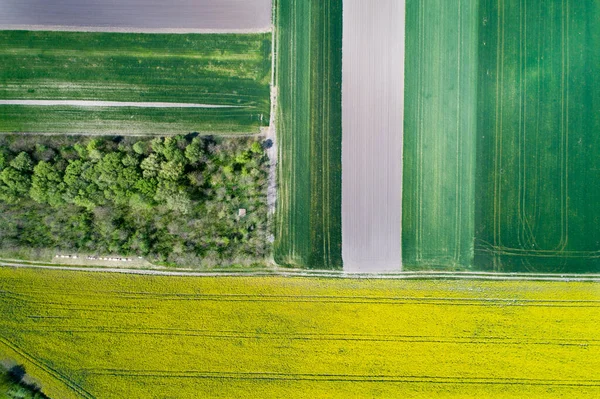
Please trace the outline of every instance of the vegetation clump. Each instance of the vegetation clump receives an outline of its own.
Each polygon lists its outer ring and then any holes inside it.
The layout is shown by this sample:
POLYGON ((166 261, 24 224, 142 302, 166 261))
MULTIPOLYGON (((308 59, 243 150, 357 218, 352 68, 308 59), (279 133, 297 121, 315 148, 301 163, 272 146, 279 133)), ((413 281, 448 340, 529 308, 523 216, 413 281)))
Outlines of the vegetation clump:
POLYGON ((13 399, 48 399, 48 397, 41 392, 40 387, 34 384, 26 382, 24 378, 26 374, 23 366, 19 365, 15 365, 7 369, 6 367, 0 365, 0 398, 13 399))
POLYGON ((148 138, 114 137, 106 138, 6 136, 1 139, 0 154, 0 247, 5 253, 19 248, 143 256, 152 262, 192 265, 249 264, 261 261, 268 253, 266 192, 267 158, 260 142, 249 138, 220 139, 190 135, 170 137, 148 138), (239 216, 239 209, 247 210, 243 218, 239 216))

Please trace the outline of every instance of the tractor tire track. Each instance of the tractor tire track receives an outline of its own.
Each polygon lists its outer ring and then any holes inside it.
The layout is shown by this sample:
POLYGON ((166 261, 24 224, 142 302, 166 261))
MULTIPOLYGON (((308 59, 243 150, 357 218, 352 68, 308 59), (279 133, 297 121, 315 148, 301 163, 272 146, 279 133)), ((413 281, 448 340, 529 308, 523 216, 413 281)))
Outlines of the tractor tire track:
POLYGON ((5 338, 0 336, 0 343, 4 345, 23 358, 48 374, 52 377, 57 380, 82 397, 86 399, 95 399, 97 398, 67 376, 44 362, 38 360, 33 356, 17 345, 11 342, 5 338))
POLYGON ((600 387, 600 380, 561 380, 518 378, 471 377, 418 375, 377 375, 355 374, 327 374, 256 372, 224 372, 188 370, 184 371, 104 369, 89 369, 85 371, 92 375, 128 377, 164 378, 193 378, 216 379, 249 380, 298 381, 351 382, 370 383, 429 383, 446 384, 521 385, 561 386, 574 387, 600 387))
POLYGON ((90 326, 75 328, 68 325, 38 325, 26 331, 30 333, 57 333, 80 334, 118 334, 142 336, 146 335, 198 337, 217 339, 285 340, 304 341, 336 341, 359 342, 404 342, 442 344, 507 345, 545 345, 585 347, 600 346, 600 339, 589 339, 581 340, 544 338, 539 340, 486 336, 448 336, 450 337, 425 335, 369 334, 341 334, 331 333, 327 334, 274 332, 270 333, 248 331, 226 330, 210 330, 167 328, 130 328, 102 326, 90 326))

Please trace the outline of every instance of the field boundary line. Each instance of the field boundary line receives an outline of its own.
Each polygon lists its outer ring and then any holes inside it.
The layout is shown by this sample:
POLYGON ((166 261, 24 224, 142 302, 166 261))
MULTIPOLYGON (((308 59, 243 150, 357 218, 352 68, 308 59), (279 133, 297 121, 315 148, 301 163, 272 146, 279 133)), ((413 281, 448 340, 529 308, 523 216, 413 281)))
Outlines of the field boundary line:
MULTIPOLYGON (((87 132, 74 132, 70 133, 50 132, 4 132, 0 131, 0 135, 34 135, 57 136, 88 136, 92 137, 94 136, 137 137, 168 137, 177 135, 181 133, 171 133, 167 132, 163 133, 124 133, 123 131, 91 133, 87 132)), ((199 136, 212 136, 230 138, 257 137, 263 137, 266 135, 262 132, 253 133, 249 132, 236 134, 234 133, 227 133, 225 134, 217 132, 197 132, 199 136)))
POLYGON ((272 26, 270 25, 260 28, 236 29, 205 29, 183 28, 146 28, 124 27, 88 26, 56 25, 39 25, 17 24, 0 24, 0 30, 47 31, 82 32, 90 32, 135 33, 178 34, 249 34, 268 33, 272 31, 272 26))
POLYGON ((120 273, 125 274, 168 276, 211 277, 263 277, 267 276, 298 277, 340 278, 363 279, 434 279, 481 280, 528 281, 586 282, 600 282, 600 274, 553 274, 549 273, 543 274, 511 273, 477 272, 439 272, 435 271, 423 272, 375 273, 350 273, 342 271, 321 271, 294 269, 276 269, 265 271, 194 271, 190 269, 179 271, 169 271, 149 269, 124 269, 116 268, 53 266, 47 265, 25 264, 4 261, 0 260, 0 267, 25 268, 33 268, 82 272, 120 273))

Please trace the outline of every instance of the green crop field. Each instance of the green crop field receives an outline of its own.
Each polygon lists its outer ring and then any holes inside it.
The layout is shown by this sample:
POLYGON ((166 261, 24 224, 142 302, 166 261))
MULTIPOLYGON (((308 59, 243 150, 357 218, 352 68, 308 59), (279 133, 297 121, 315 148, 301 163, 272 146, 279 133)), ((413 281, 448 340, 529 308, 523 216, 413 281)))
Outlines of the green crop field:
POLYGON ((331 269, 341 267, 341 75, 342 13, 341 2, 336 0, 318 1, 276 0, 276 6, 276 83, 278 91, 277 128, 279 150, 278 187, 278 205, 276 219, 275 259, 279 264, 331 269))
POLYGON ((77 134, 120 135, 166 135, 193 132, 205 132, 219 134, 249 133, 256 132, 261 124, 261 116, 255 114, 253 110, 246 108, 148 108, 122 107, 91 107, 0 105, 0 128, 5 132, 31 132, 77 134))
POLYGON ((406 51, 406 112, 404 141, 403 258, 406 268, 469 268, 500 271, 582 272, 600 270, 599 216, 596 209, 600 199, 598 153, 600 149, 600 119, 596 108, 600 95, 594 88, 600 86, 600 56, 594 49, 600 45, 600 3, 569 0, 535 1, 531 0, 463 0, 456 2, 407 0, 406 51))
POLYGON ((26 269, 0 268, 0 357, 20 361, 51 398, 262 398, 445 398, 454 397, 510 398, 599 397, 600 383, 596 370, 600 369, 600 311, 600 290, 597 283, 555 282, 361 280, 271 277, 200 277, 149 276, 26 269))
POLYGON ((575 272, 600 270, 599 217, 600 189, 599 182, 600 118, 598 113, 600 77, 600 55, 597 50, 600 45, 600 3, 596 1, 552 0, 546 1, 481 1, 480 54, 479 85, 480 89, 477 173, 476 262, 480 267, 504 270, 575 272))
POLYGON ((271 37, 269 33, 252 34, 155 34, 0 31, 0 99, 55 100, 77 100, 192 103, 236 106, 242 108, 230 109, 142 109, 113 110, 75 107, 63 108, 0 105, 0 131, 115 133, 115 127, 122 131, 153 133, 165 132, 184 133, 192 131, 221 132, 258 132, 259 127, 268 125, 270 108, 269 91, 271 68, 271 37))
POLYGON ((406 0, 406 32, 405 101, 402 246, 404 268, 469 267, 472 260, 474 207, 473 202, 473 164, 475 155, 477 48, 478 0, 449 1, 445 0, 406 0))

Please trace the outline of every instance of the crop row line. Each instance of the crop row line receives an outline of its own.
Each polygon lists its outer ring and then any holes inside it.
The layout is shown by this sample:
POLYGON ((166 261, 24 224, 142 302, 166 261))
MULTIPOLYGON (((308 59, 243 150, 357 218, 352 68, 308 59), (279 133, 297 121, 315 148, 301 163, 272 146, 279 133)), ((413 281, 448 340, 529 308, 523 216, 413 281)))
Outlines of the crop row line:
POLYGON ((102 333, 136 335, 155 335, 201 337, 219 339, 256 339, 279 340, 326 341, 395 342, 442 343, 467 344, 523 345, 545 345, 586 347, 593 346, 600 346, 600 339, 575 340, 571 339, 566 340, 547 338, 540 340, 508 338, 502 337, 490 337, 448 336, 450 337, 419 335, 413 336, 409 335, 357 334, 320 334, 275 332, 269 333, 246 331, 219 331, 166 328, 126 328, 98 326, 90 326, 78 328, 66 325, 38 325, 27 332, 93 334, 102 333))
MULTIPOLYGON (((539 299, 515 298, 447 297, 423 297, 399 296, 321 295, 307 295, 303 294, 295 295, 267 294, 210 294, 188 293, 167 293, 140 291, 101 291, 79 290, 69 288, 69 290, 63 290, 56 294, 60 296, 75 296, 88 298, 94 296, 109 296, 113 298, 136 299, 134 298, 147 299, 161 298, 161 300, 193 299, 219 299, 224 298, 228 300, 233 299, 261 298, 280 300, 294 300, 317 299, 324 301, 330 300, 336 302, 340 300, 388 301, 442 302, 478 302, 491 303, 495 302, 504 303, 578 304, 585 303, 600 305, 600 299, 539 299)), ((28 289, 28 293, 44 293, 44 295, 54 295, 46 290, 34 290, 28 289)))
MULTIPOLYGON (((427 301, 379 300, 314 300, 310 299, 282 298, 278 299, 272 298, 228 298, 200 297, 198 298, 176 299, 175 298, 162 300, 196 301, 201 302, 237 302, 266 303, 277 302, 282 304, 299 303, 347 304, 364 305, 372 304, 387 305, 423 305, 450 306, 505 307, 509 306, 520 307, 568 308, 599 308, 600 304, 596 303, 588 304, 584 302, 580 304, 525 303, 520 301, 493 302, 487 301, 477 301, 467 302, 449 301, 445 302, 427 301)), ((121 311, 113 309, 77 308, 73 307, 64 310, 102 311, 107 312, 119 312, 121 311)), ((46 303, 42 301, 28 301, 32 303, 46 303)), ((149 312, 137 312, 135 313, 147 313, 149 312)))
POLYGON ((131 308, 112 309, 107 306, 107 308, 93 307, 74 307, 64 306, 64 304, 47 304, 42 301, 28 301, 31 303, 35 303, 43 305, 45 310, 66 311, 100 312, 105 313, 111 313, 134 314, 146 314, 150 313, 147 308, 145 311, 135 310, 136 308, 129 307, 131 308))
POLYGON ((246 372, 222 372, 200 371, 136 370, 114 369, 85 369, 88 374, 97 375, 130 377, 185 378, 256 380, 310 381, 349 382, 362 382, 366 383, 379 382, 421 383, 456 384, 511 385, 571 386, 584 387, 600 387, 600 380, 559 380, 524 378, 478 377, 439 376, 417 375, 378 375, 356 374, 327 374, 315 373, 311 374, 299 373, 246 372))

